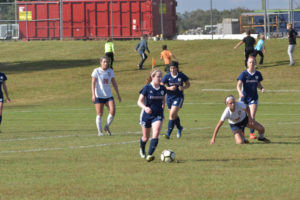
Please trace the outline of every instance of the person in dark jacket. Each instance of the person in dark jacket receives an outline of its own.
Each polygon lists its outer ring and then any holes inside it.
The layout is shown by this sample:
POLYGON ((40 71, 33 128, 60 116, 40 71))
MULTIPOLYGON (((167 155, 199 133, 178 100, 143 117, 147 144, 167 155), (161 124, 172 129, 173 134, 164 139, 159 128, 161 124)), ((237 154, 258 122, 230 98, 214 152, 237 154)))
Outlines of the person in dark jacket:
POLYGON ((138 64, 139 70, 143 69, 143 64, 147 58, 148 57, 146 53, 145 52, 147 49, 148 53, 150 53, 150 49, 149 51, 148 46, 146 39, 147 39, 147 35, 143 35, 141 39, 141 40, 136 47, 136 50, 140 55, 142 59, 140 63, 138 64))
POLYGON ((290 64, 288 65, 293 66, 295 63, 293 57, 293 53, 295 48, 296 42, 296 38, 298 34, 297 33, 292 27, 292 24, 287 24, 287 29, 289 42, 288 49, 288 53, 290 61, 290 64))
POLYGON ((254 56, 254 45, 256 44, 256 40, 251 36, 251 32, 249 29, 246 33, 247 36, 234 47, 234 49, 237 49, 240 45, 245 44, 245 66, 247 69, 247 62, 249 55, 254 56))

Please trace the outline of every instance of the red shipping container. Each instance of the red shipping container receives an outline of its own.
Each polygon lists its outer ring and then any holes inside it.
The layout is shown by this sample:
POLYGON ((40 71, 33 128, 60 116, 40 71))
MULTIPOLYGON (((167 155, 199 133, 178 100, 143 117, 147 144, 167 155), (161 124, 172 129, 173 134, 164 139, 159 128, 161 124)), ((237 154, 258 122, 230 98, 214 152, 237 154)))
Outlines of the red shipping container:
POLYGON ((62 0, 62 4, 58 1, 44 2, 46 1, 17 2, 18 6, 18 11, 20 35, 20 39, 59 39, 61 31, 60 28, 60 10, 62 10, 62 38, 84 39, 105 38, 109 37, 118 38, 139 38, 142 34, 146 34, 150 36, 154 36, 162 34, 162 24, 163 26, 163 34, 165 38, 170 38, 176 35, 176 8, 177 4, 176 0, 84 0, 62 0))

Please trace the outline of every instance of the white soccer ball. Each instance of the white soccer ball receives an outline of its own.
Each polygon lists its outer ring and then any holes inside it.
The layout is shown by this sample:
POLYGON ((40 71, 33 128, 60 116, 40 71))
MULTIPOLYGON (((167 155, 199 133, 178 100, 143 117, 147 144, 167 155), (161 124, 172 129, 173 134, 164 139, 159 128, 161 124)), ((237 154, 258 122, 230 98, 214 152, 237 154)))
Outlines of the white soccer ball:
POLYGON ((175 159, 175 153, 171 150, 164 150, 161 154, 161 161, 169 163, 174 161, 175 159))

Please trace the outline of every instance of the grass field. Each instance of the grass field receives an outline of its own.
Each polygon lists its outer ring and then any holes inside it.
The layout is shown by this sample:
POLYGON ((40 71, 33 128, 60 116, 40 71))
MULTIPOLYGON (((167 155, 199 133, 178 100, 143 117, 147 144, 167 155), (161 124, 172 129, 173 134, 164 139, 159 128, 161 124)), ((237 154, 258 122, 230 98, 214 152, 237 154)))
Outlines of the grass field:
MULTIPOLYGON (((236 78, 243 69, 243 47, 233 51, 234 45, 239 41, 216 40, 214 41, 167 41, 149 42, 151 53, 143 71, 138 71, 136 65, 141 57, 134 51, 137 41, 115 41, 116 51, 115 74, 123 101, 117 104, 117 114, 111 128, 113 136, 96 137, 95 112, 91 99, 91 72, 97 65, 99 57, 103 54, 104 41, 64 41, 0 42, 0 71, 6 73, 8 78, 7 85, 12 102, 4 106, 0 137, 0 200, 15 199, 62 199, 66 200, 119 199, 278 199, 288 200, 299 199, 300 195, 300 66, 300 50, 296 47, 294 54, 297 66, 288 67, 287 40, 266 40, 267 53, 265 57, 265 65, 259 69, 264 77, 263 84, 267 93, 260 94, 260 102, 256 119, 266 127, 266 135, 273 143, 265 144, 255 141, 248 145, 236 145, 227 123, 222 128, 214 145, 209 144, 213 130, 224 109, 223 98, 230 93, 236 95, 236 78), (155 153, 156 160, 148 163, 139 157, 139 139, 141 135, 141 129, 138 123, 140 110, 137 105, 138 91, 142 88, 151 66, 151 57, 155 58, 156 63, 163 70, 163 63, 158 59, 162 44, 166 44, 179 60, 181 70, 191 78, 191 88, 185 91, 185 102, 180 114, 184 128, 183 137, 178 140, 174 131, 171 140, 160 139, 158 147, 155 153), (173 149, 176 155, 176 162, 168 164, 160 162, 159 155, 165 149, 173 149), (217 91, 210 89, 222 89, 217 91)), ((166 120, 163 129, 163 134, 167 127, 166 120)))

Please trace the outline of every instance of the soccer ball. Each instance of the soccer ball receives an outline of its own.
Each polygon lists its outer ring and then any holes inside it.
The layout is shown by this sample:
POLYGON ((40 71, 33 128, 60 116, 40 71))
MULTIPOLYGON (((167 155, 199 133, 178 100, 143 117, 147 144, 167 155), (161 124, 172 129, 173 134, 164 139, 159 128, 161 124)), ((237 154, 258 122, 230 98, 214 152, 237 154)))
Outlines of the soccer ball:
POLYGON ((161 161, 169 163, 174 161, 175 159, 175 153, 171 150, 164 150, 161 154, 161 161))

